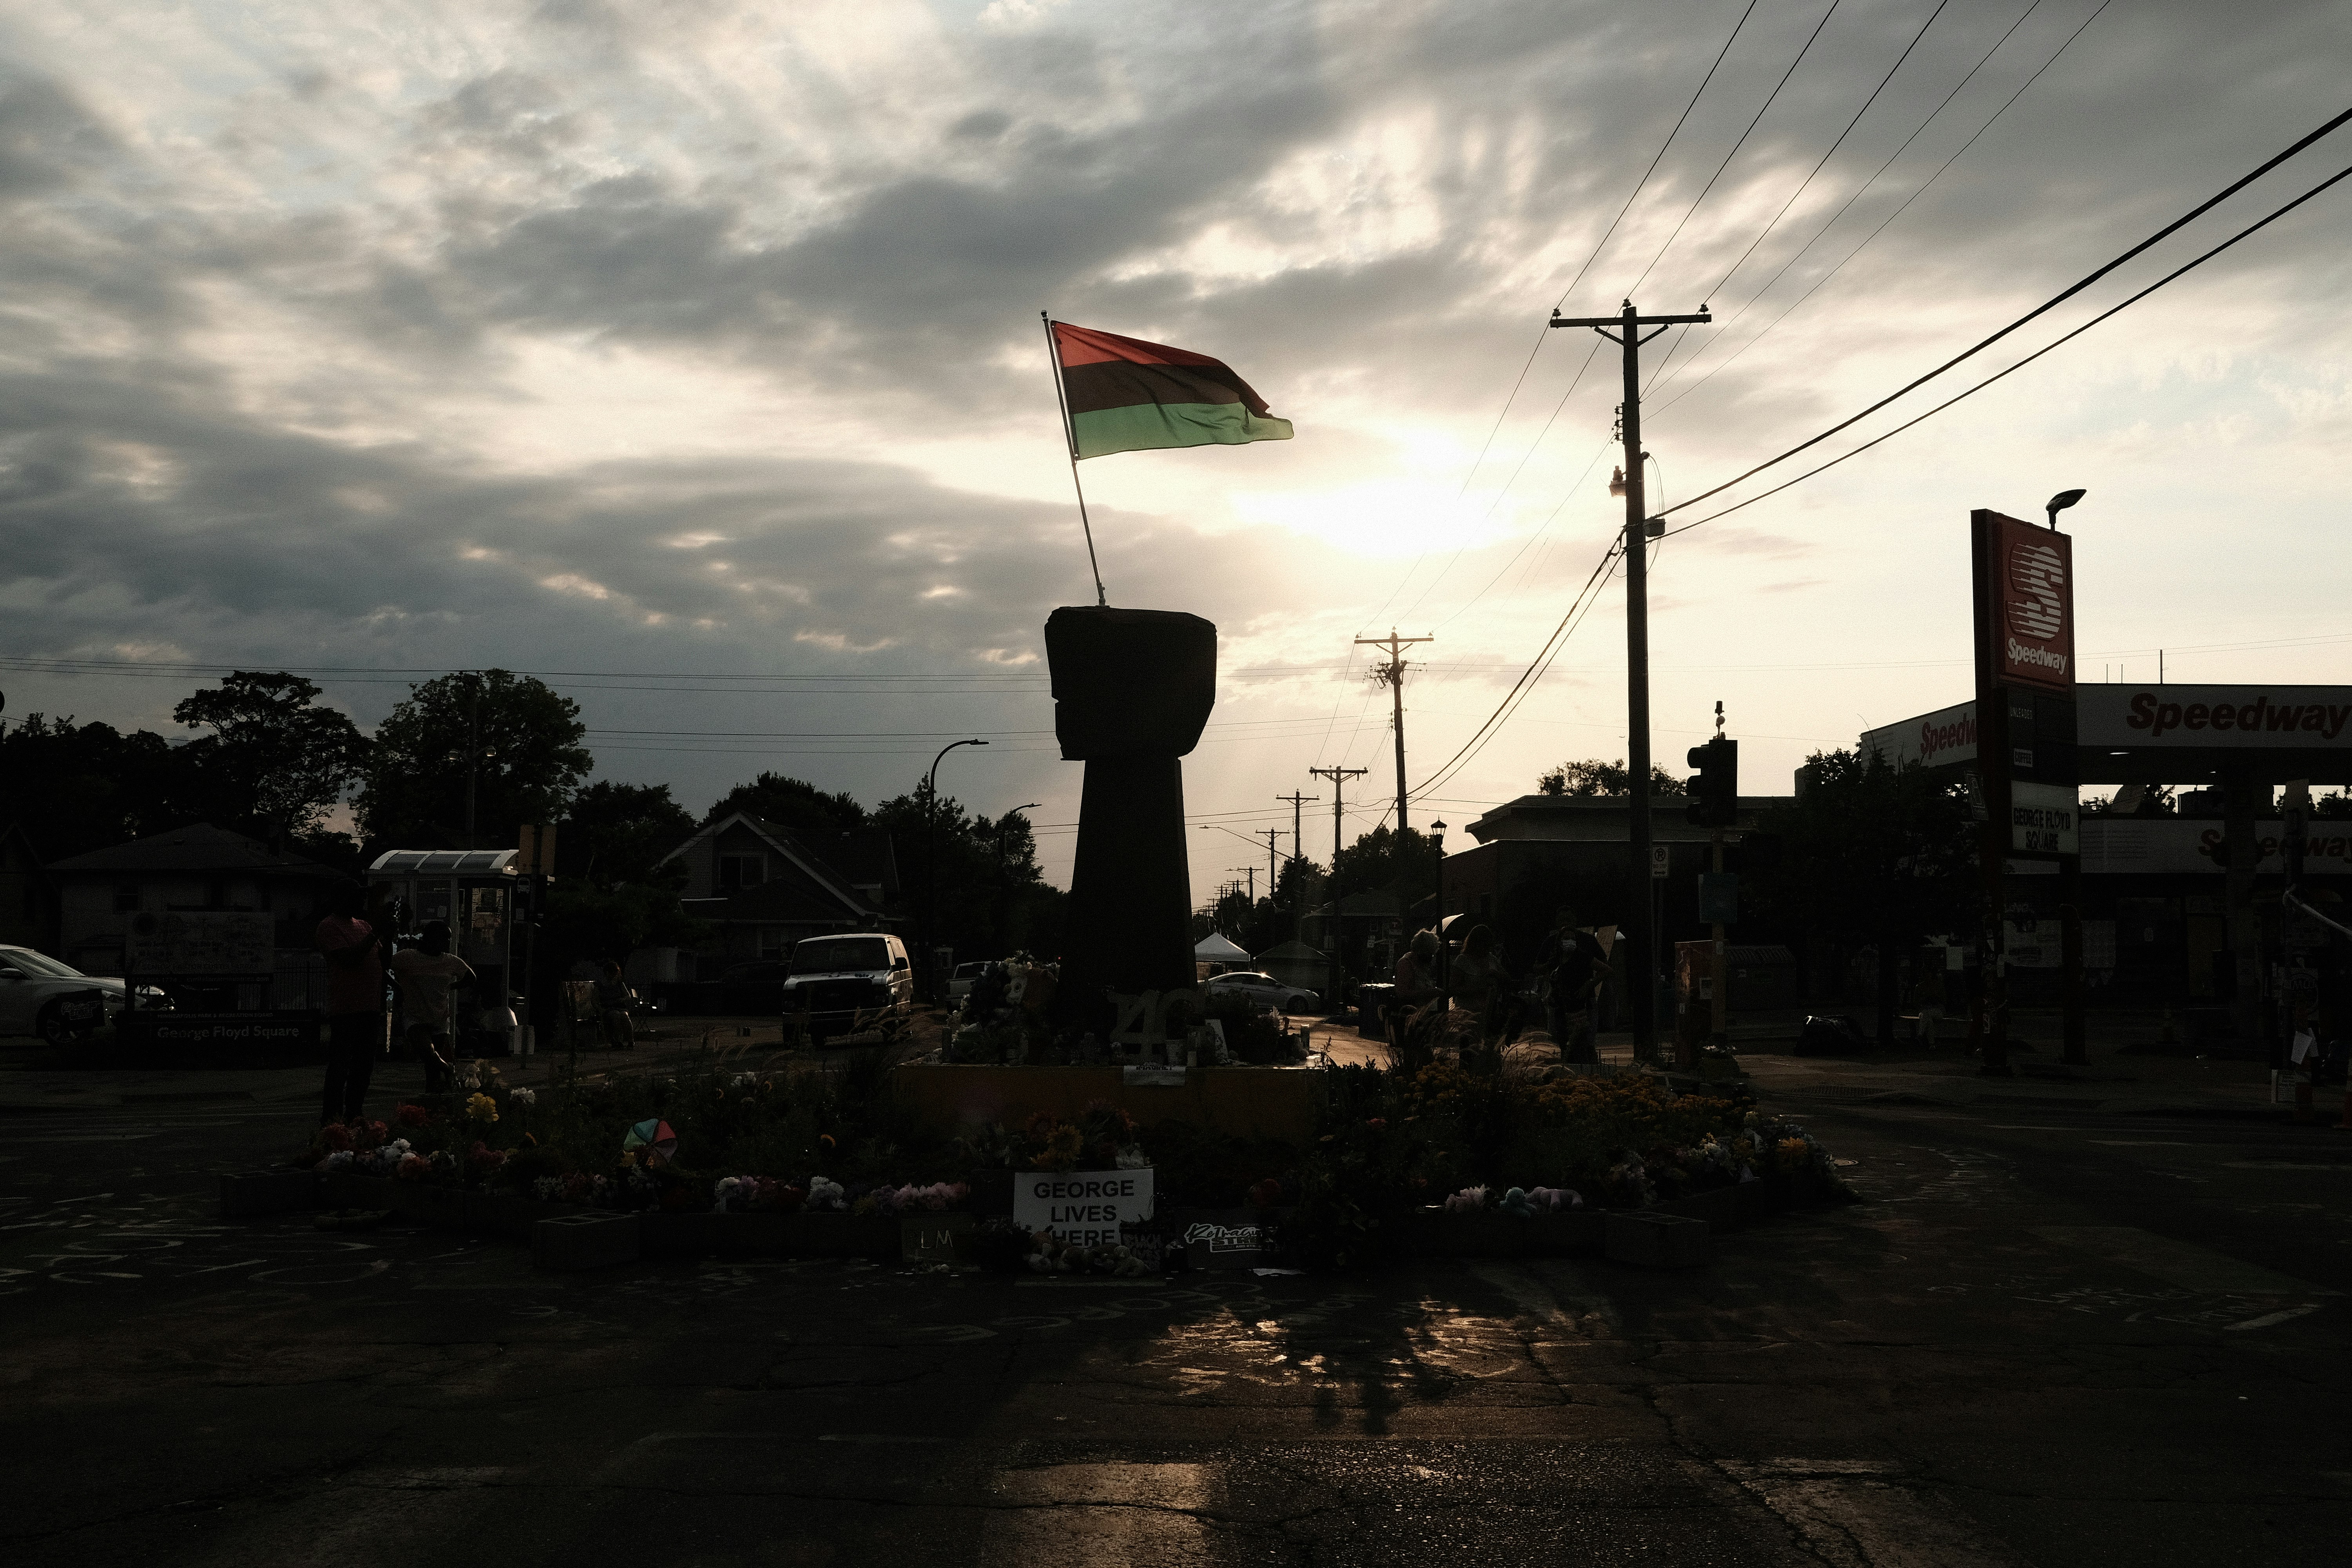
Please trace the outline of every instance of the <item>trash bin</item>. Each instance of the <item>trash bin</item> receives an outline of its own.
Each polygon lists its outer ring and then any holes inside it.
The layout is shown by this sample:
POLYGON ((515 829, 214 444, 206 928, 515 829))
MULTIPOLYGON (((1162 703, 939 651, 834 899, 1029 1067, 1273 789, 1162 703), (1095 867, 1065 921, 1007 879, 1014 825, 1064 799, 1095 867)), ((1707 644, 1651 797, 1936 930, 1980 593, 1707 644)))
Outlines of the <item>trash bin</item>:
POLYGON ((1396 987, 1389 984, 1366 984, 1356 986, 1359 1013, 1359 1033, 1361 1037, 1387 1039, 1386 1006, 1396 987))

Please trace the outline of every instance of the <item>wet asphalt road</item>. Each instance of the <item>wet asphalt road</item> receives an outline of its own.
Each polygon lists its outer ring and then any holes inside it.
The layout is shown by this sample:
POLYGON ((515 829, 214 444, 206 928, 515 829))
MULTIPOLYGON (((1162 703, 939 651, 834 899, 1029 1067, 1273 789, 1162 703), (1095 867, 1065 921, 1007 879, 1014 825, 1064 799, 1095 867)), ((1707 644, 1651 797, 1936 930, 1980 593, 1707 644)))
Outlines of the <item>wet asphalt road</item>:
POLYGON ((24 1563, 1053 1563, 2299 1564, 2341 1561, 2352 1509, 2346 1333, 2352 1281, 2352 1135, 2242 1121, 2111 1116, 2055 1096, 1965 1108, 1856 1102, 1828 1076, 1782 1089, 1841 1154, 1867 1201, 1720 1237, 1712 1268, 1657 1276, 1585 1260, 1431 1265, 1335 1278, 1190 1277, 1168 1287, 1034 1286, 827 1263, 663 1261, 591 1277, 536 1274, 520 1247, 408 1228, 331 1236, 299 1219, 226 1224, 214 1217, 211 1175, 301 1136, 300 1103, 178 1101, 0 1118, 0 1436, 12 1470, 0 1546, 24 1563))

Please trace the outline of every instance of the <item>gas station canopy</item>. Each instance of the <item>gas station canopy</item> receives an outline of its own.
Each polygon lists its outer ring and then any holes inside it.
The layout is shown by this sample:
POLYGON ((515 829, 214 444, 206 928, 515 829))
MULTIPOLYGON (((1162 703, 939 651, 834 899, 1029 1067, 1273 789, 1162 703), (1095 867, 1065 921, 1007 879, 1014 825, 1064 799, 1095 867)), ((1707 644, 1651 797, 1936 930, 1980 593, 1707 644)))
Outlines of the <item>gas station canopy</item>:
MULTIPOLYGON (((2352 784, 2352 686, 2203 685, 2110 683, 2074 687, 2078 775, 2081 784, 2180 783, 2229 775, 2273 784, 2304 778, 2316 784, 2352 784)), ((1914 760, 1934 768, 1972 763, 1978 759, 1976 703, 1969 701, 1863 734, 1860 744, 1898 766, 1914 760)))

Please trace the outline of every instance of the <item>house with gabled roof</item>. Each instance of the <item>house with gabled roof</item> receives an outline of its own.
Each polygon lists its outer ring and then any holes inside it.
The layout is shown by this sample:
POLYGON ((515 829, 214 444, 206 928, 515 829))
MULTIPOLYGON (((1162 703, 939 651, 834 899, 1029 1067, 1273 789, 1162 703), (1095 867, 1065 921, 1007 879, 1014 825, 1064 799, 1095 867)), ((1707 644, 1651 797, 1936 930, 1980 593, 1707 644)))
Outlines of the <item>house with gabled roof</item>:
POLYGON ((681 896, 687 913, 719 929, 718 939, 698 955, 699 972, 707 977, 724 965, 784 955, 802 939, 849 931, 896 930, 902 924, 900 880, 888 832, 868 828, 824 841, 740 811, 709 824, 664 858, 662 864, 681 863, 688 876, 681 896))

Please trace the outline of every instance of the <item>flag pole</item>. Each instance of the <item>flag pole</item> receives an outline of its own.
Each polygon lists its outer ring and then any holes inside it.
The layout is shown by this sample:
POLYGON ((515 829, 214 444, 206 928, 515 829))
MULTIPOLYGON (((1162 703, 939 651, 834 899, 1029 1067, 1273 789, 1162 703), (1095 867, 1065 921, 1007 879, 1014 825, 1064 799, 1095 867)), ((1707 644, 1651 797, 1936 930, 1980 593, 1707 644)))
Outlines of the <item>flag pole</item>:
POLYGON ((1070 459, 1071 470, 1092 571, 1097 586, 1098 606, 1107 606, 1107 596, 1100 574, 1077 466, 1079 460, 1074 428, 1068 410, 1058 347, 1049 313, 1041 310, 1041 317, 1048 341, 1049 357, 1055 374, 1058 408, 1061 414, 1070 459))

